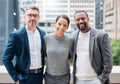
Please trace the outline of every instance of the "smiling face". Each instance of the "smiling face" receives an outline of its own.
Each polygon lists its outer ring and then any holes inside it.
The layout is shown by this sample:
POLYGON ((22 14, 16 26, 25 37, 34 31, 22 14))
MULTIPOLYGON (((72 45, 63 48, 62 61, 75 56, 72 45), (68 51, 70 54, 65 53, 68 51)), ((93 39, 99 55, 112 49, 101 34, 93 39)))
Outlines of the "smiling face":
POLYGON ((64 35, 64 32, 68 29, 69 25, 68 21, 65 19, 61 17, 57 19, 59 20, 56 21, 56 26, 55 24, 56 30, 56 36, 61 37, 65 36, 64 35))
POLYGON ((31 9, 29 9, 26 11, 25 18, 27 28, 35 28, 39 20, 39 11, 37 10, 31 9))
POLYGON ((85 14, 87 13, 81 12, 77 13, 76 12, 74 19, 75 17, 75 22, 77 27, 82 31, 85 31, 89 29, 89 19, 87 15, 85 14))

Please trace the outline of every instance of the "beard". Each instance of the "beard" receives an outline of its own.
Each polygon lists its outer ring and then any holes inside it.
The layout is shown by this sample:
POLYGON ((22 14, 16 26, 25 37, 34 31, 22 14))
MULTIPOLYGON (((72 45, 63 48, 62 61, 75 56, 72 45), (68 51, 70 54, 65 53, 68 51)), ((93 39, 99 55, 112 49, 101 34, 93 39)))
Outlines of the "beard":
POLYGON ((30 21, 29 24, 30 27, 32 27, 36 26, 36 21, 30 21))
POLYGON ((86 23, 82 23, 78 24, 78 28, 80 31, 84 31, 88 28, 87 27, 86 23), (85 27, 80 27, 81 24, 85 25, 83 26, 85 27))

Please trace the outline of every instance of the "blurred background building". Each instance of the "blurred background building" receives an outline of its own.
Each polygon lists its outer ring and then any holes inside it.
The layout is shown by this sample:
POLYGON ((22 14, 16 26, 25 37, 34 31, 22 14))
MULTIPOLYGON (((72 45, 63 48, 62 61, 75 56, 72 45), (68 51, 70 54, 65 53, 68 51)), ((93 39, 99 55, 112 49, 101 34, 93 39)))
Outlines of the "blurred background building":
POLYGON ((104 20, 104 27, 103 27, 106 32, 108 33, 111 38, 116 39, 120 39, 120 18, 119 20, 120 16, 120 0, 104 0, 104 18, 103 16, 104 20))
POLYGON ((18 0, 0 0, 0 9, 1 7, 0 16, 0 64, 2 64, 2 58, 6 43, 7 43, 9 33, 14 30, 15 30, 19 28, 19 9, 18 11, 19 7, 18 0))
POLYGON ((39 22, 39 26, 45 30, 47 32, 53 32, 54 30, 55 20, 58 15, 65 14, 69 16, 70 18, 70 22, 71 20, 68 32, 70 32, 74 30, 75 28, 76 30, 76 26, 75 25, 73 16, 76 10, 84 10, 88 12, 90 19, 90 25, 95 28, 95 0, 19 0, 20 2, 20 8, 24 9, 28 7, 29 6, 33 5, 34 6, 38 6, 40 9, 40 17, 41 17, 39 22))

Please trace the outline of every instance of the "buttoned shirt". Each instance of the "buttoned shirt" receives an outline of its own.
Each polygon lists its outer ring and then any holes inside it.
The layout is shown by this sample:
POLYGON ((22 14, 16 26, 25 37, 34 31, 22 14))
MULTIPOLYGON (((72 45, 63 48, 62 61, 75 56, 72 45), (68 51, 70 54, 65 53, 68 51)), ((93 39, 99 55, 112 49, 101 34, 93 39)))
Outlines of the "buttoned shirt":
POLYGON ((27 32, 28 38, 30 53, 30 60, 31 58, 30 62, 31 60, 30 69, 34 69, 41 68, 42 67, 41 56, 41 43, 40 34, 38 30, 36 28, 35 32, 31 31, 27 29, 26 28, 27 32))

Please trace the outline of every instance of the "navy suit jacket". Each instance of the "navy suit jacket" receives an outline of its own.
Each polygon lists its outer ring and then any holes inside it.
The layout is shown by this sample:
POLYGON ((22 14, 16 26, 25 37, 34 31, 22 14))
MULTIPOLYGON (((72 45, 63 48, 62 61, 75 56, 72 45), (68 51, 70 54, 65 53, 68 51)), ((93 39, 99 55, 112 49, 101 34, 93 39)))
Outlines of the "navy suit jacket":
MULTIPOLYGON (((18 80, 26 79, 29 73, 30 67, 30 51, 29 47, 28 38, 26 30, 26 28, 24 27, 16 31, 10 33, 7 46, 6 47, 3 58, 3 62, 8 72, 12 78, 15 82, 18 80), (15 58, 15 64, 13 64, 12 59, 13 61, 14 56, 15 58)), ((44 42, 43 38, 45 34, 45 32, 37 27, 36 27, 40 33, 41 45, 41 60, 39 61, 42 61, 42 71, 43 73, 44 65, 44 42)))

